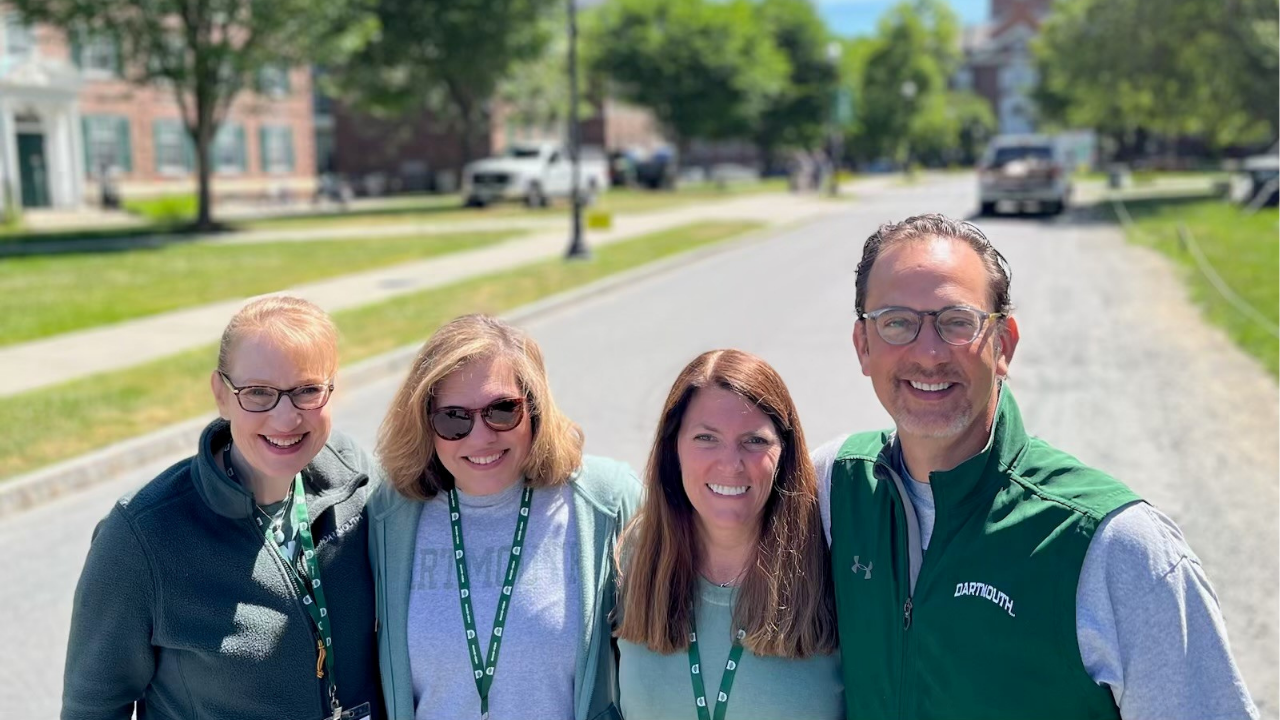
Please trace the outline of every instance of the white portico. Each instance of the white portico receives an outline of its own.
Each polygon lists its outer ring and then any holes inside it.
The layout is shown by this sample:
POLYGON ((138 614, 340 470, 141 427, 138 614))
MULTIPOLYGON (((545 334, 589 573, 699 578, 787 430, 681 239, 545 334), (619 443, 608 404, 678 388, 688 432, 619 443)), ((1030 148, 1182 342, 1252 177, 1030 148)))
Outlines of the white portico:
POLYGON ((84 155, 78 104, 81 76, 77 68, 67 61, 42 57, 35 52, 25 56, 10 54, 0 56, 0 213, 12 202, 24 208, 76 208, 81 204, 84 188, 84 155))

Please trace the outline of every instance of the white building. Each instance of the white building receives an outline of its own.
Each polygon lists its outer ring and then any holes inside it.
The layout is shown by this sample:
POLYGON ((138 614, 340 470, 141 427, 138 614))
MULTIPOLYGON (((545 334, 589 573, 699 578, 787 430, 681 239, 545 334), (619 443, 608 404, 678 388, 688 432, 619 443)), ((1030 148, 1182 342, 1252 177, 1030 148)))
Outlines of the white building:
POLYGON ((78 99, 82 84, 81 72, 68 61, 39 52, 36 34, 12 13, 5 13, 0 28, 0 212, 12 202, 27 207, 73 208, 79 206, 83 197, 85 172, 78 99))

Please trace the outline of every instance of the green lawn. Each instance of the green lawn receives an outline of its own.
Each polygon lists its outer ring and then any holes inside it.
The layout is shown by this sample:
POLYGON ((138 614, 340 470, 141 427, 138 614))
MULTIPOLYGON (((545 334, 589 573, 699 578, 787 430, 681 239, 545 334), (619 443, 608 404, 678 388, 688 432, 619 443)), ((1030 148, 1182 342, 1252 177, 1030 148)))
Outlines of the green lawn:
MULTIPOLYGON (((216 359, 216 344, 121 371, 106 373, 60 385, 0 399, 0 468, 10 477, 193 417, 214 409, 207 381, 216 359)), ((334 314, 342 335, 341 353, 344 363, 352 363, 404 345, 422 341, 439 325, 457 315, 472 312, 501 313, 554 293, 587 284, 602 277, 743 234, 759 225, 745 222, 705 222, 600 247, 590 261, 550 260, 405 296, 373 305, 334 314)))
POLYGON ((512 237, 516 233, 469 233, 387 238, 229 245, 217 244, 172 244, 157 248, 128 251, 10 258, 0 262, 0 346, 226 299, 266 293, 302 283, 488 245, 512 237))
POLYGON ((1192 256, 1179 242, 1178 223, 1185 222, 1208 262, 1234 292, 1266 318, 1272 329, 1280 323, 1280 293, 1278 289, 1278 268, 1280 264, 1280 243, 1278 239, 1278 213, 1274 207, 1248 216, 1239 206, 1220 201, 1203 199, 1190 201, 1126 201, 1126 206, 1133 217, 1138 231, 1129 233, 1130 241, 1154 247, 1177 261, 1182 267, 1193 298, 1209 321, 1224 328, 1232 339, 1261 362, 1273 376, 1280 376, 1280 341, 1258 323, 1232 306, 1198 268, 1192 256))
MULTIPOLYGON (((367 205, 346 211, 326 210, 253 220, 226 222, 231 230, 272 230, 342 228, 359 229, 377 225, 438 224, 470 220, 563 218, 567 212, 567 203, 560 199, 549 208, 530 209, 518 202, 507 202, 479 209, 465 207, 459 194, 413 194, 384 198, 372 207, 367 205)), ((47 231, 32 231, 16 225, 0 225, 0 244, 22 242, 73 242, 104 241, 191 233, 189 223, 195 216, 194 195, 177 195, 125 202, 126 207, 151 223, 140 226, 47 231)), ((706 184, 686 184, 673 191, 654 191, 624 188, 608 190, 591 209, 617 214, 649 212, 689 205, 701 201, 713 201, 759 193, 786 192, 786 178, 771 178, 766 180, 733 183, 721 188, 706 184)), ((214 219, 221 220, 215 206, 214 219)))
MULTIPOLYGON (((499 203, 483 208, 465 208, 460 194, 415 196, 393 204, 353 210, 264 219, 240 224, 244 229, 291 229, 424 223, 447 223, 468 220, 499 219, 540 219, 564 217, 569 209, 566 200, 557 200, 550 208, 531 209, 518 202, 499 203)), ((786 192, 786 180, 773 178, 757 182, 732 183, 722 188, 707 184, 685 185, 673 191, 656 191, 622 188, 608 190, 588 209, 618 214, 649 212, 685 206, 702 201, 717 201, 745 195, 772 192, 786 192)))
POLYGON ((194 221, 198 213, 198 201, 195 194, 171 195, 144 199, 127 200, 122 204, 125 210, 156 224, 167 225, 173 225, 194 221))
MULTIPOLYGON (((1223 171, 1214 170, 1198 171, 1140 171, 1132 171, 1131 178, 1134 185, 1147 185, 1154 184, 1160 180, 1192 180, 1199 179, 1209 182, 1227 179, 1230 174, 1223 171)), ((1104 171, 1089 171, 1073 174, 1073 179, 1077 181, 1087 181, 1106 182, 1110 175, 1104 171)))

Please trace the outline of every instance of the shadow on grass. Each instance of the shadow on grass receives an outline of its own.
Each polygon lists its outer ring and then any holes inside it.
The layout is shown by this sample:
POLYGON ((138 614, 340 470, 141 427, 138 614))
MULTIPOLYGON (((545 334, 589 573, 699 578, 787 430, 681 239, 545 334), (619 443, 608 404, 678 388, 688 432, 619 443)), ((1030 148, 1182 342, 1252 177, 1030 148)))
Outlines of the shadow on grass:
POLYGON ((0 258, 64 254, 91 254, 157 248, 189 242, 206 235, 235 231, 240 228, 230 224, 216 223, 210 227, 198 227, 193 223, 131 227, 0 233, 0 258))

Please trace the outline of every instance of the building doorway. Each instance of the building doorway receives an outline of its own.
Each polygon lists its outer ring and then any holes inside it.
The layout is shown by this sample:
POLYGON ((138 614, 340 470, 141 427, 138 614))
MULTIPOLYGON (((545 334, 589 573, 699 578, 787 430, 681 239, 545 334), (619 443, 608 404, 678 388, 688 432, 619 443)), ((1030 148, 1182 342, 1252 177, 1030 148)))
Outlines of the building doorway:
POLYGON ((45 136, 41 133, 19 132, 17 136, 17 155, 20 180, 22 206, 28 208, 42 208, 51 206, 49 190, 47 156, 45 150, 45 136))

